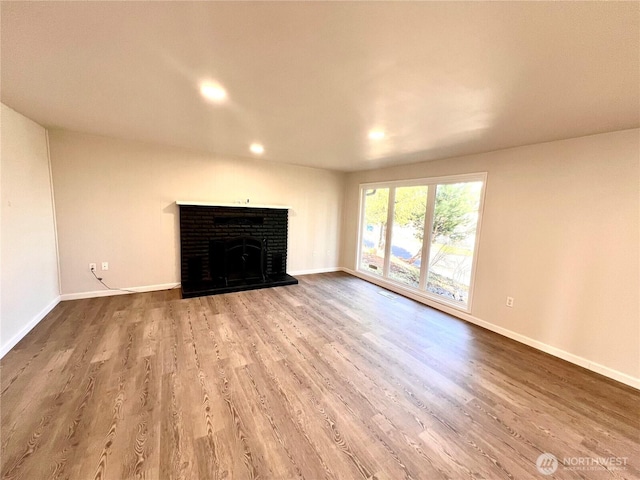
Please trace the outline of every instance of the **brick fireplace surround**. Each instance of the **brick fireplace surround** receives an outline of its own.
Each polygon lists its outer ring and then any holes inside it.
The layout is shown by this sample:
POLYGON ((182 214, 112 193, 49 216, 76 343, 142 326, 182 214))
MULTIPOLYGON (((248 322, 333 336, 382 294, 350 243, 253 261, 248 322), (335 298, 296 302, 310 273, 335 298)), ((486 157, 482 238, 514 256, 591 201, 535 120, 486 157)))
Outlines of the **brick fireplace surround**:
POLYGON ((288 207, 280 206, 237 204, 212 204, 193 202, 177 201, 180 211, 180 248, 182 293, 184 298, 287 285, 298 284, 297 280, 286 273, 288 225, 288 207), (244 255, 241 246, 246 243, 265 245, 260 257, 252 257, 253 268, 246 270, 239 267, 253 254, 247 249, 244 255), (262 263, 258 266, 264 275, 249 274, 249 270, 255 274, 255 262, 261 263, 255 258, 260 258, 262 263), (226 255, 235 255, 235 258, 221 258, 226 255), (236 246, 225 250, 224 245, 236 246))

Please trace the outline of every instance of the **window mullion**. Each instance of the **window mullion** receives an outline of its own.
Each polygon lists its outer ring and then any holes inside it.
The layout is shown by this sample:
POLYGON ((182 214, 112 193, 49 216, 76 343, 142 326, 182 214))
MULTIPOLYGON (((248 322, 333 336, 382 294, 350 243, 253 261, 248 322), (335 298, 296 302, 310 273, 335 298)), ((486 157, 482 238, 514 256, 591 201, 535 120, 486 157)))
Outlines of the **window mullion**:
POLYGON ((388 205, 387 220, 385 236, 385 255, 383 269, 383 277, 388 279, 388 275, 390 267, 391 255, 390 257, 391 249, 391 238, 393 221, 394 217, 395 197, 396 188, 390 188, 389 191, 388 205))
POLYGON ((422 291, 426 289, 430 255, 430 250, 432 242, 432 230, 435 207, 436 189, 437 185, 428 185, 427 201, 423 235, 423 243, 422 248, 419 287, 422 291))

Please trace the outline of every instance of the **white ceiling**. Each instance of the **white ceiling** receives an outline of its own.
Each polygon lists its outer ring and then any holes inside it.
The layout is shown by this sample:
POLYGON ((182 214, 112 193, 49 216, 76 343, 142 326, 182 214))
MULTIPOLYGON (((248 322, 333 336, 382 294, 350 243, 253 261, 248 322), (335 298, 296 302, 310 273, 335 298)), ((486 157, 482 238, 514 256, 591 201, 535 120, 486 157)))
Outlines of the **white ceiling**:
POLYGON ((313 2, 2 2, 1 37, 1 94, 4 103, 45 126, 190 148, 225 155, 250 157, 249 144, 256 141, 265 145, 264 159, 348 171, 461 155, 639 126, 640 3, 578 2, 313 2), (199 83, 211 79, 225 86, 229 101, 219 106, 203 100, 199 92, 199 83), (368 131, 382 128, 387 136, 381 141, 369 141, 368 131))

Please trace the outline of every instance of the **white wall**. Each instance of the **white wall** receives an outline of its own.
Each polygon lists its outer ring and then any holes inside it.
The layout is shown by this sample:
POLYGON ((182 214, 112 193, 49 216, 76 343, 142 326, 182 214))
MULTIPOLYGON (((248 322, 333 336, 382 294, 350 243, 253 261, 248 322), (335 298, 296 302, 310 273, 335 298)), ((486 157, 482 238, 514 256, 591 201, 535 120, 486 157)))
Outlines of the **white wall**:
POLYGON ((177 200, 210 201, 229 203, 248 198, 254 204, 277 204, 290 206, 288 271, 292 273, 333 269, 338 267, 341 215, 345 174, 258 160, 226 158, 179 149, 53 129, 50 133, 50 144, 56 205, 63 299, 75 294, 102 290, 101 286, 89 272, 87 263, 109 261, 109 272, 99 272, 109 286, 123 288, 164 286, 180 281, 179 266, 179 233, 177 200))
POLYGON ((488 175, 484 215, 479 247, 474 299, 470 319, 572 361, 640 387, 639 209, 640 195, 639 181, 640 131, 636 129, 510 149, 491 153, 350 174, 347 176, 341 264, 350 269, 355 269, 358 216, 358 187, 360 183, 487 171, 488 175), (515 297, 514 309, 505 307, 506 295, 515 297))
POLYGON ((44 128, 2 104, 1 109, 1 140, 0 169, 1 203, 0 210, 1 226, 0 255, 1 259, 0 304, 0 357, 6 353, 59 302, 58 269, 56 247, 55 226, 46 133, 44 128))

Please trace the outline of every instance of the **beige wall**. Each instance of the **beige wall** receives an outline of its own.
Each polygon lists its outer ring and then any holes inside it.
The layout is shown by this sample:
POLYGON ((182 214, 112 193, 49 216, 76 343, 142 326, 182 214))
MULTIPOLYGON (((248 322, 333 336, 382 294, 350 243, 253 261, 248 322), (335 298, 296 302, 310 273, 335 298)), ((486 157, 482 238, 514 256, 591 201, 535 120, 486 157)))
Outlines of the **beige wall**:
POLYGON ((255 204, 282 204, 290 206, 288 272, 329 269, 337 267, 340 236, 340 217, 344 188, 344 174, 259 160, 233 159, 147 144, 58 130, 49 132, 59 237, 62 294, 72 294, 102 290, 101 285, 89 274, 88 263, 108 261, 110 268, 108 272, 98 272, 111 287, 146 287, 179 282, 179 237, 177 200, 212 201, 228 203, 247 198, 255 204))
POLYGON ((500 329, 507 330, 604 368, 636 379, 640 377, 639 223, 640 131, 636 129, 458 158, 350 174, 344 174, 259 161, 232 159, 157 146, 65 131, 49 132, 56 203, 63 294, 71 294, 101 290, 86 268, 89 262, 110 261, 110 271, 102 273, 107 283, 120 287, 164 285, 179 281, 178 235, 176 199, 230 202, 249 197, 253 203, 291 204, 289 271, 328 269, 340 265, 353 270, 356 250, 358 191, 359 183, 488 171, 484 217, 480 241, 472 316, 500 329), (512 310, 504 305, 507 294, 516 298, 512 310))
POLYGON ((640 131, 636 129, 517 148, 484 154, 351 174, 347 175, 341 256, 341 264, 350 269, 355 267, 358 215, 358 187, 359 183, 488 171, 484 216, 479 247, 474 300, 471 313, 473 317, 558 349, 637 379, 640 375, 639 203, 640 199, 639 179, 640 131), (515 297, 514 308, 507 308, 504 301, 507 295, 515 297))
POLYGON ((1 201, 0 214, 1 222, 0 251, 1 264, 0 297, 0 357, 15 344, 53 308, 59 300, 58 270, 49 162, 45 129, 34 122, 2 104, 1 115, 0 192, 1 201))

